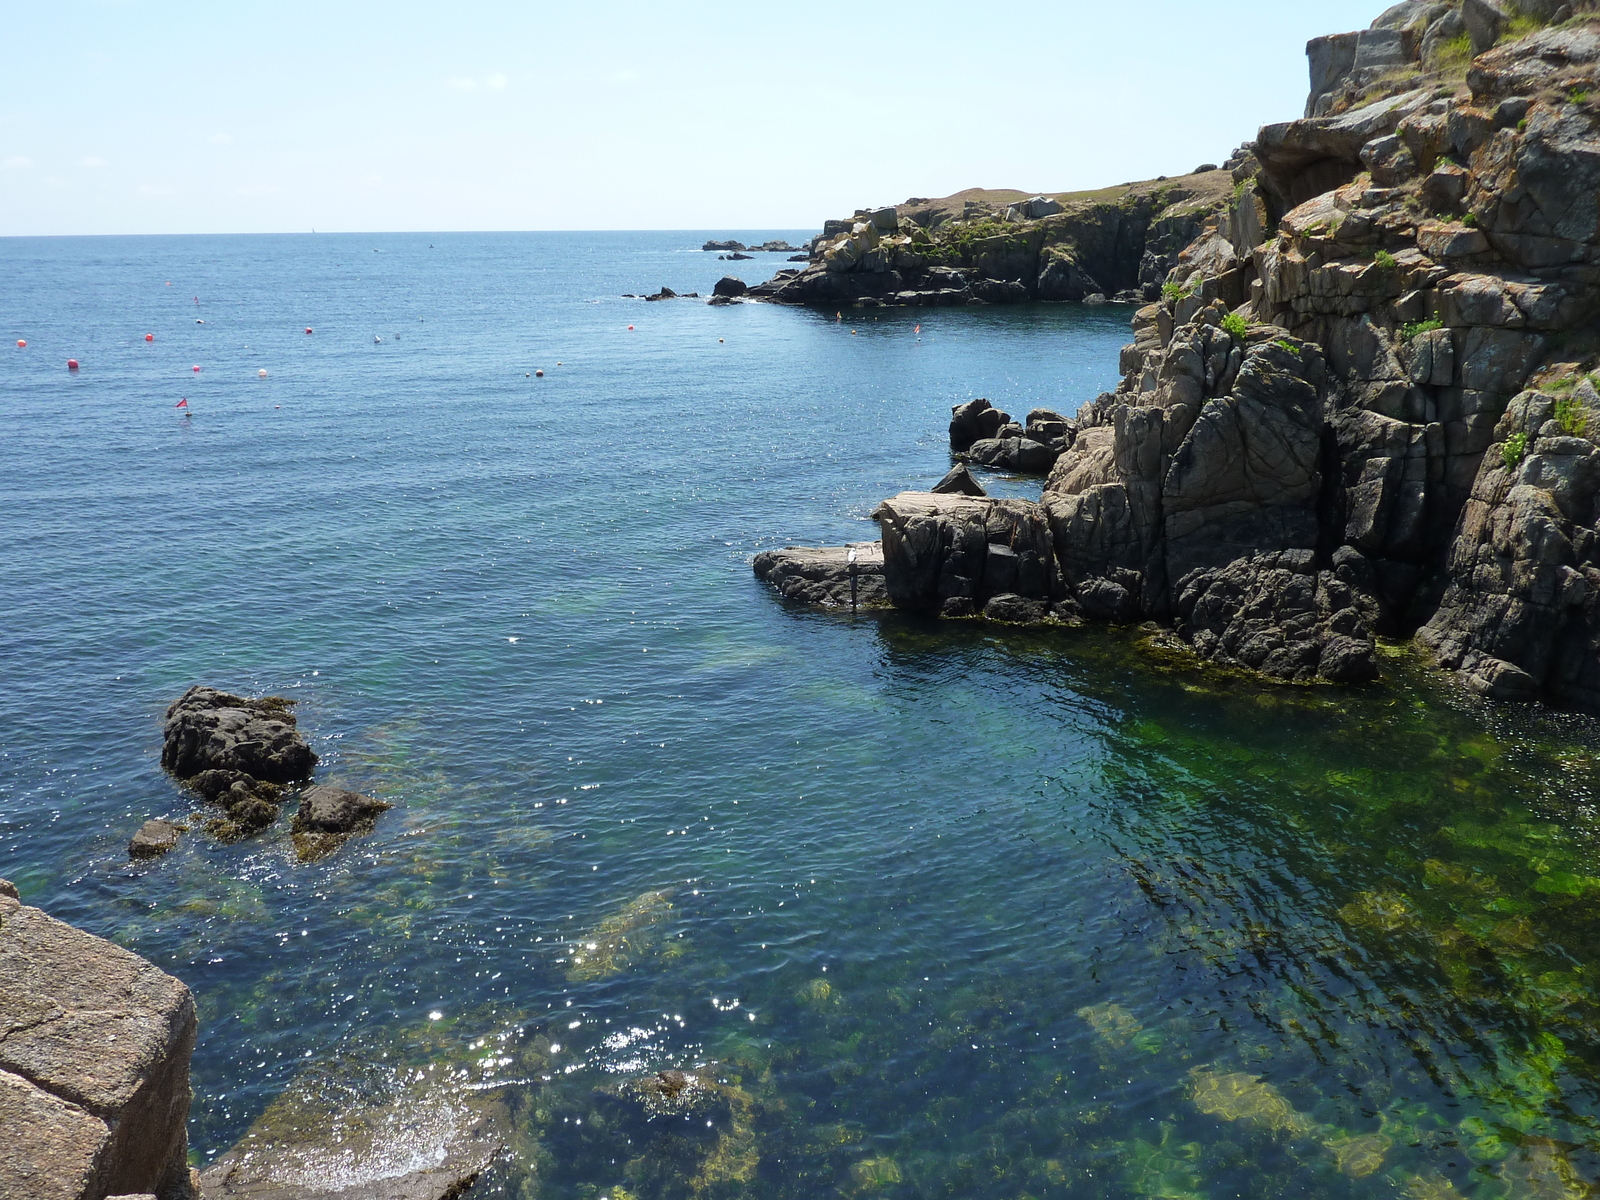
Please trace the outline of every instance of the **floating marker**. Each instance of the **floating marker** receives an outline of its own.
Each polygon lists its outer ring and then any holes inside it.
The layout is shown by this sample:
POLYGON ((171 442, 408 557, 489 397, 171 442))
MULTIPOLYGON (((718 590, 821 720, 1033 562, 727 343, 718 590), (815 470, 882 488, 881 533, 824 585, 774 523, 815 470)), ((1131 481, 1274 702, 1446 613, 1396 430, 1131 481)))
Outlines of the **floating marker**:
POLYGON ((542 378, 544 375, 543 369, 539 369, 535 371, 535 376, 542 378))
POLYGON ((153 334, 148 333, 144 336, 144 340, 148 343, 149 342, 153 342, 153 334))
POLYGON ((188 403, 187 398, 183 398, 173 407, 177 408, 188 409, 188 403))
POLYGON ((202 319, 196 319, 195 323, 200 324, 205 324, 205 321, 202 319))
POLYGON ((201 370, 201 367, 198 365, 192 365, 192 371, 198 374, 201 370))
POLYGON ((312 327, 305 327, 305 334, 310 335, 313 333, 312 327))
POLYGON ((718 338, 719 344, 723 344, 725 342, 725 338, 718 338))
POLYGON ((67 368, 70 370, 75 370, 79 369, 79 362, 75 359, 69 359, 67 361, 67 368))
POLYGON ((258 370, 258 378, 264 378, 268 377, 267 369, 263 368, 258 370))
POLYGON ((18 339, 15 345, 19 348, 25 348, 27 344, 26 340, 18 339))
POLYGON ((627 327, 629 331, 633 331, 635 327, 631 324, 627 327))

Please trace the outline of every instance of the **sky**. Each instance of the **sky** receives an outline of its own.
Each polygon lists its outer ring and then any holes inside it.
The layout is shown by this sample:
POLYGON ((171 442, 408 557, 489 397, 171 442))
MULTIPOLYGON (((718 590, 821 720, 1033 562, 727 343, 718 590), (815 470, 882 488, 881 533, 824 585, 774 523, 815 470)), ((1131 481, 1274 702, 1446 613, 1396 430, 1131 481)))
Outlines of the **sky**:
POLYGON ((804 230, 857 209, 977 187, 1056 192, 1187 172, 1203 161, 1220 162, 1262 124, 1301 115, 1308 84, 1303 45, 1311 36, 1364 27, 1385 7, 1381 0, 1057 0, 1043 4, 878 0, 874 3, 484 2, 165 3, 139 0, 0 0, 0 236, 74 234, 607 229, 804 230))

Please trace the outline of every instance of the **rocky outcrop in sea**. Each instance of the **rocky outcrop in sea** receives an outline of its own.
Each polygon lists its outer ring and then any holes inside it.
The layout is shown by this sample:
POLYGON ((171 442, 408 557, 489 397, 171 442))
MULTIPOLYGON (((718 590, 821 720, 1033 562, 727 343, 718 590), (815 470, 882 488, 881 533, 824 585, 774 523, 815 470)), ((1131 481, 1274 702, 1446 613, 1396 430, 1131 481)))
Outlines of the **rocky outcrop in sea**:
POLYGON ((1047 301, 1097 302, 1153 300, 1180 250, 1194 239, 1203 221, 1234 185, 1231 172, 1206 163, 1204 170, 1188 176, 1052 197, 971 190, 939 201, 914 199, 897 206, 859 211, 850 219, 825 222, 824 232, 812 241, 807 267, 785 269, 750 291, 753 297, 783 303, 868 307, 916 305, 930 306, 1047 301))
MULTIPOLYGON (((1355 681, 1375 675, 1374 637, 1412 638, 1480 694, 1600 704, 1600 335, 1600 21, 1587 4, 1500 9, 1485 0, 1454 4, 1408 0, 1384 12, 1369 30, 1312 41, 1309 116, 1268 126, 1228 164, 1226 192, 1188 211, 1185 242, 1134 319, 1118 386, 1057 423, 1041 501, 970 506, 911 492, 882 506, 886 591, 894 605, 950 616, 986 612, 994 598, 1017 594, 1044 620, 1156 621, 1173 628, 1201 657, 1287 680, 1355 681)), ((877 267, 840 269, 842 259, 922 244, 895 219, 869 214, 834 237, 807 272, 752 290, 785 300, 856 288, 877 267)), ((1019 470, 1029 433, 1002 414, 956 410, 951 446, 970 459, 975 445, 1014 438, 1017 448, 994 464, 1019 470)), ((1009 282, 1041 296, 1039 259, 1019 256, 1009 282)), ((1016 218, 1019 234, 1072 215, 1016 218)))

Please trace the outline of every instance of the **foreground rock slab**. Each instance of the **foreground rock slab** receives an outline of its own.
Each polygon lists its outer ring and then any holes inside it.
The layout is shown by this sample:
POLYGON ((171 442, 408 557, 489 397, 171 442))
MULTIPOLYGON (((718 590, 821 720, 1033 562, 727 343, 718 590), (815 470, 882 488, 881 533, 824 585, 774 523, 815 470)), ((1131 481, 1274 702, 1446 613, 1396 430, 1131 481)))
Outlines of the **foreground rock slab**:
POLYGON ((0 1131, 0 1196, 45 1200, 100 1200, 113 1194, 148 1193, 162 1200, 189 1200, 195 1193, 187 1162, 186 1123, 190 1099, 189 1063, 196 1035, 195 1007, 187 987, 138 956, 21 903, 13 886, 0 880, 0 1131))
POLYGON ((237 1145, 221 1155, 199 1179, 206 1200, 444 1200, 464 1194, 499 1152, 503 1143, 498 1108, 493 1102, 437 1091, 396 1090, 386 1084, 309 1074, 298 1079, 263 1113, 237 1145))
POLYGON ((883 545, 878 542, 859 542, 837 547, 794 547, 765 551, 756 555, 753 566, 756 577, 772 585, 788 600, 828 607, 849 607, 851 603, 851 579, 854 574, 857 608, 883 608, 889 603, 885 587, 883 545))

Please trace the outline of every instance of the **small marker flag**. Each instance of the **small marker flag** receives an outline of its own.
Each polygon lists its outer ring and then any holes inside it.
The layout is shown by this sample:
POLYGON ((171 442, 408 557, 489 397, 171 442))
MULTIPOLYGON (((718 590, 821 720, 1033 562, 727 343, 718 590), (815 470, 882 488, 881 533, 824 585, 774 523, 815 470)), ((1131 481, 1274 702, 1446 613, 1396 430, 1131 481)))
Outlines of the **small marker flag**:
POLYGON ((920 324, 914 325, 914 333, 920 334, 920 324))
POLYGON ((175 406, 175 408, 188 408, 188 403, 187 398, 182 398, 175 406))

